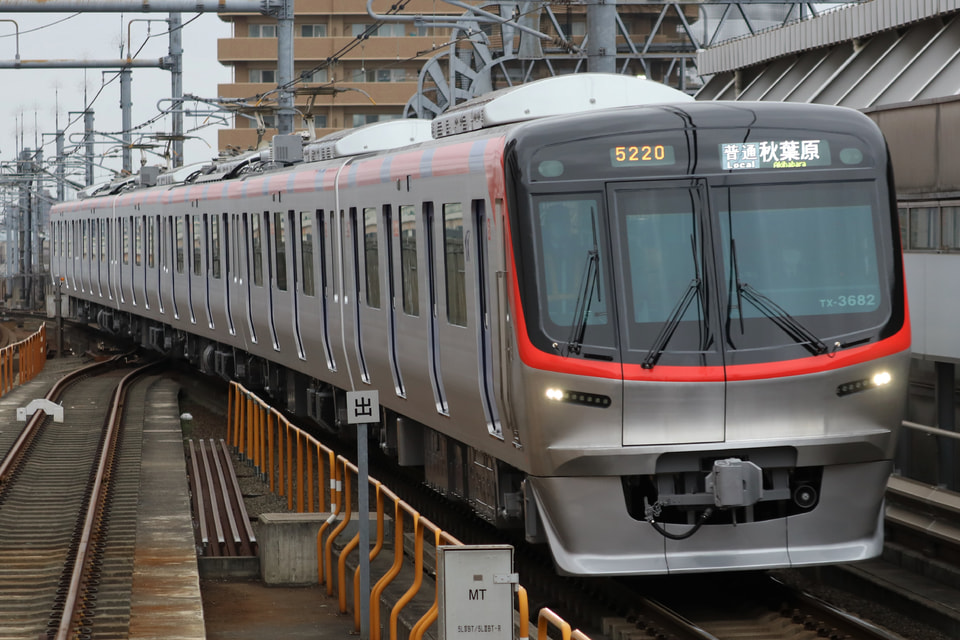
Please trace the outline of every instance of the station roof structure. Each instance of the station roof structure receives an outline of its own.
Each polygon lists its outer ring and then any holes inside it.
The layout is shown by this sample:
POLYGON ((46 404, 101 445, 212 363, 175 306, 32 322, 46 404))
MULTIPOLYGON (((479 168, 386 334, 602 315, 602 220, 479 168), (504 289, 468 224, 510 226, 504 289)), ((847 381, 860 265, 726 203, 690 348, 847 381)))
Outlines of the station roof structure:
POLYGON ((887 105, 953 96, 960 93, 960 0, 869 0, 839 8, 813 18, 723 43, 698 53, 697 64, 700 73, 709 78, 697 94, 698 100, 752 100, 806 102, 839 105, 864 110, 887 105))

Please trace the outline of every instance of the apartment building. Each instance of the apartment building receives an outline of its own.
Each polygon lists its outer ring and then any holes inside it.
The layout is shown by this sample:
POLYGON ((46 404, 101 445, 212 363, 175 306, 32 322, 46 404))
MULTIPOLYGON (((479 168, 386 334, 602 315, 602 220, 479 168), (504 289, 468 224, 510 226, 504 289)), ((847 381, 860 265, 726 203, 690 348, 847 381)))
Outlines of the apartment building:
MULTIPOLYGON (((318 137, 338 130, 402 116, 406 103, 418 92, 418 77, 431 56, 450 54, 450 27, 432 27, 426 22, 383 22, 376 28, 363 0, 295 0, 294 73, 297 80, 295 130, 309 130, 311 123, 318 137)), ((219 149, 249 149, 269 140, 276 131, 276 100, 277 62, 276 20, 263 15, 224 13, 220 17, 233 25, 232 37, 218 40, 218 61, 233 68, 233 83, 218 85, 219 96, 244 100, 244 107, 238 111, 233 128, 219 131, 219 149)), ((663 7, 625 4, 617 9, 630 37, 618 36, 618 71, 627 62, 629 71, 677 85, 684 68, 676 66, 676 55, 693 56, 693 50, 682 28, 680 14, 662 15, 663 7), (636 57, 638 48, 644 50, 643 65, 636 57)), ((542 66, 522 53, 517 32, 509 60, 492 68, 492 89, 516 82, 561 73, 587 70, 583 55, 546 41, 538 47, 551 63, 542 66)), ((579 45, 586 33, 585 6, 568 4, 538 10, 537 29, 550 35, 557 35, 557 25, 573 45, 579 45)), ((372 7, 377 14, 388 14, 396 5, 402 5, 401 15, 437 16, 454 19, 465 11, 441 0, 374 0, 372 7)), ((479 25, 488 36, 486 53, 478 56, 470 42, 457 44, 457 56, 464 60, 502 57, 505 49, 501 28, 490 24, 479 25)), ((696 15, 695 5, 683 10, 688 21, 696 15)), ((476 1, 477 5, 496 12, 495 3, 476 1)))

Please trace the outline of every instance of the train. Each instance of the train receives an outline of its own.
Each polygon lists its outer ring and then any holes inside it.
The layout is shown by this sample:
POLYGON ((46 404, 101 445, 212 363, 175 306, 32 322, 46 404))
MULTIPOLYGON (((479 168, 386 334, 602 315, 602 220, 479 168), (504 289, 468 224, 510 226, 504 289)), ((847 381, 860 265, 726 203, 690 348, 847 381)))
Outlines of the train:
POLYGON ((381 410, 369 440, 403 467, 421 467, 425 483, 500 527, 520 529, 528 541, 547 544, 560 575, 648 575, 808 566, 868 559, 882 552, 885 490, 905 405, 910 333, 891 161, 883 137, 869 118, 851 109, 803 104, 702 102, 644 78, 581 72, 517 85, 456 106, 432 121, 393 119, 311 140, 297 134, 274 137, 270 148, 169 172, 150 167, 54 206, 50 214, 52 275, 67 297, 68 313, 156 350, 187 359, 206 372, 265 390, 290 411, 345 430, 347 391, 377 391, 381 410))

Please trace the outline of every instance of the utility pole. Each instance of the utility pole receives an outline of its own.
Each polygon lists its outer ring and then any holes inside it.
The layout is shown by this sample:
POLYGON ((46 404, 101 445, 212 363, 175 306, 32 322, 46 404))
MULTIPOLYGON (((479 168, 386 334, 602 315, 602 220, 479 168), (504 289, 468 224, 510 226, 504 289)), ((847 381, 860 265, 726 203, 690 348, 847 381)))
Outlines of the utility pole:
POLYGON ((588 71, 602 73, 616 73, 616 21, 617 15, 616 0, 588 0, 587 9, 587 51, 588 71))
POLYGON ((131 155, 132 139, 132 91, 131 87, 132 79, 132 70, 128 67, 124 67, 120 72, 120 99, 122 130, 122 170, 129 176, 132 172, 132 159, 131 155))
POLYGON ((283 0, 282 7, 277 14, 278 56, 278 81, 279 89, 278 134, 293 134, 295 113, 294 102, 294 94, 291 85, 294 79, 294 53, 293 48, 294 26, 294 0, 283 0))
POLYGON ((92 110, 87 109, 84 113, 84 138, 86 150, 85 153, 85 186, 91 186, 94 182, 94 115, 92 110))
POLYGON ((56 150, 57 158, 56 165, 57 187, 57 199, 62 203, 65 199, 65 169, 64 146, 64 129, 58 129, 56 136, 56 150))
POLYGON ((183 126, 183 82, 182 59, 183 55, 182 40, 182 22, 180 13, 170 13, 168 21, 169 29, 169 49, 171 80, 171 95, 173 99, 172 128, 172 158, 174 168, 183 166, 184 131, 183 126))

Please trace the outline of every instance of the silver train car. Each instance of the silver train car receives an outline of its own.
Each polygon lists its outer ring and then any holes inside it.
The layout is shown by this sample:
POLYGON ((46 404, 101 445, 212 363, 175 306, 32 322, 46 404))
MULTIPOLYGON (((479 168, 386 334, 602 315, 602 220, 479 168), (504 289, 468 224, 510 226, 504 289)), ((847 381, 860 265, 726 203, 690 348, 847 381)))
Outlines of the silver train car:
POLYGON ((267 389, 292 410, 335 428, 345 421, 345 391, 377 389, 383 410, 374 441, 403 466, 423 466, 425 482, 500 526, 523 528, 529 540, 549 543, 559 573, 584 575, 655 574, 804 566, 867 559, 882 551, 884 491, 905 402, 910 338, 890 161, 882 135, 869 119, 852 110, 810 105, 696 102, 661 85, 623 76, 580 74, 534 82, 466 103, 430 123, 402 120, 347 131, 304 145, 298 136, 276 137, 271 154, 252 154, 205 167, 187 176, 151 172, 56 206, 51 213, 52 265, 75 314, 158 350, 187 358, 206 371, 267 389))

